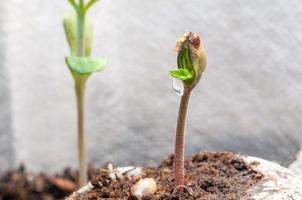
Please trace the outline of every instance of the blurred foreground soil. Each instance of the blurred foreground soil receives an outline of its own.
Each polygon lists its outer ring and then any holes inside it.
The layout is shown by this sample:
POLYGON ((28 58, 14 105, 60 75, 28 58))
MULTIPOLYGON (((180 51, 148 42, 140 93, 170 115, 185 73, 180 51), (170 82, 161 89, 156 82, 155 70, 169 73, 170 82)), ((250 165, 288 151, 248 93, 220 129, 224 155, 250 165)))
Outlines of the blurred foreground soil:
MULTIPOLYGON (((23 164, 18 169, 10 170, 3 174, 0 179, 0 200, 58 200, 63 199, 71 193, 77 189, 77 185, 76 181, 78 172, 69 168, 67 168, 61 173, 53 175, 53 176, 42 173, 36 174, 27 171, 23 164)), ((98 173, 95 167, 91 165, 89 168, 89 179, 92 175, 98 173)))

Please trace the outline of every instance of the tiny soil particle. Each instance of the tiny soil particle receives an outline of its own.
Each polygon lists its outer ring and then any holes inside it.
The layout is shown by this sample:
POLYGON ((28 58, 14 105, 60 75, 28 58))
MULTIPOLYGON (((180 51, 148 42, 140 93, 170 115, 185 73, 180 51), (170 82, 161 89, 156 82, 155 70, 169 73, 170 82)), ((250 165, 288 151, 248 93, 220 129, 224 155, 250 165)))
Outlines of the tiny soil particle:
POLYGON ((192 156, 185 161, 186 175, 186 180, 187 184, 186 188, 180 188, 176 191, 174 185, 173 160, 173 156, 170 156, 166 159, 157 167, 144 167, 142 177, 128 177, 122 180, 111 180, 106 172, 103 171, 92 179, 92 182, 94 189, 78 196, 76 200, 101 200, 105 199, 112 200, 138 200, 138 198, 130 195, 130 189, 136 182, 142 178, 153 178, 157 183, 157 192, 153 195, 140 198, 142 200, 198 200, 236 200, 243 196, 247 195, 247 190, 261 180, 263 175, 252 168, 257 164, 254 163, 250 165, 237 155, 232 153, 227 152, 217 153, 202 152, 192 156))

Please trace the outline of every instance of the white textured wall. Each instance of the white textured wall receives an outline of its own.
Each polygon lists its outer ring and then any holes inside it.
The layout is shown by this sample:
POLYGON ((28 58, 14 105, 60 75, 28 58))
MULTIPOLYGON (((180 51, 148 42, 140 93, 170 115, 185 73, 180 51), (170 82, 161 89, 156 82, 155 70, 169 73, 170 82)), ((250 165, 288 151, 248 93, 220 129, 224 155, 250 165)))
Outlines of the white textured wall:
MULTIPOLYGON (((208 56, 208 67, 201 82, 192 95, 188 119, 187 154, 203 149, 212 150, 231 150, 258 156, 287 163, 302 141, 302 25, 302 1, 235 0, 231 1, 221 0, 193 0, 189 1, 177 0, 155 0, 151 1, 133 0, 103 0, 92 9, 90 14, 94 17, 95 31, 94 55, 106 55, 109 59, 109 63, 105 71, 93 75, 88 83, 87 100, 87 146, 90 160, 101 164, 110 161, 125 164, 131 163, 140 164, 159 160, 167 154, 173 152, 174 132, 179 99, 173 92, 168 70, 176 66, 176 56, 173 51, 176 38, 189 30, 198 32, 202 35, 208 56)), ((69 164, 76 165, 76 117, 73 81, 64 62, 64 56, 69 54, 61 24, 63 13, 71 8, 65 0, 11 0, 6 2, 7 12, 0 14, 8 17, 1 24, 6 35, 3 51, 5 68, 9 70, 10 90, 16 163, 24 161, 33 169, 42 169, 57 170, 69 164)))

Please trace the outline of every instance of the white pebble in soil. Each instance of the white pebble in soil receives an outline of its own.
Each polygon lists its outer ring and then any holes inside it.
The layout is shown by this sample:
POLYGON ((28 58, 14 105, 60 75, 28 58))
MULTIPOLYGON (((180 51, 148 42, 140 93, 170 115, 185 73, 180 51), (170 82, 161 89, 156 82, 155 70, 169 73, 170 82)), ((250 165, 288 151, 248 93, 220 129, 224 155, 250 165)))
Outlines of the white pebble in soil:
POLYGON ((136 197, 141 197, 154 194, 156 192, 157 188, 157 186, 155 180, 152 178, 145 178, 140 180, 133 186, 132 186, 131 190, 131 194, 136 197))

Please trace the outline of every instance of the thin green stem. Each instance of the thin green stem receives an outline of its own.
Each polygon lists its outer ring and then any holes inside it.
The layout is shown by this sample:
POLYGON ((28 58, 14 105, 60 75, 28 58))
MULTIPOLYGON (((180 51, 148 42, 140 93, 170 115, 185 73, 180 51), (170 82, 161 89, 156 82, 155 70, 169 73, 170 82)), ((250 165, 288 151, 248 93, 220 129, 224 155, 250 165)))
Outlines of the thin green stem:
POLYGON ((183 186, 185 185, 184 179, 185 175, 184 162, 184 154, 185 134, 185 125, 188 106, 191 90, 187 88, 185 88, 183 95, 181 98, 181 100, 179 108, 177 124, 176 130, 175 155, 174 161, 175 179, 175 183, 176 187, 183 186))
MULTIPOLYGON (((78 183, 79 187, 80 187, 86 184, 88 179, 87 176, 87 171, 85 151, 85 143, 84 120, 84 112, 85 108, 84 107, 85 89, 86 81, 87 77, 82 75, 76 75, 75 82, 76 80, 76 86, 75 86, 77 102, 78 114, 78 148, 79 170, 79 176, 78 183)), ((84 1, 80 1, 80 5, 77 11, 77 56, 81 57, 85 56, 84 50, 85 46, 84 42, 85 26, 85 12, 82 11, 81 3, 84 1)))
POLYGON ((86 80, 84 76, 79 76, 75 86, 77 102, 78 120, 78 149, 79 169, 79 178, 78 180, 79 188, 87 183, 87 168, 86 164, 85 147, 84 123, 84 104, 85 90, 86 80))
POLYGON ((83 8, 84 4, 84 0, 79 0, 79 4, 80 8, 83 8))

